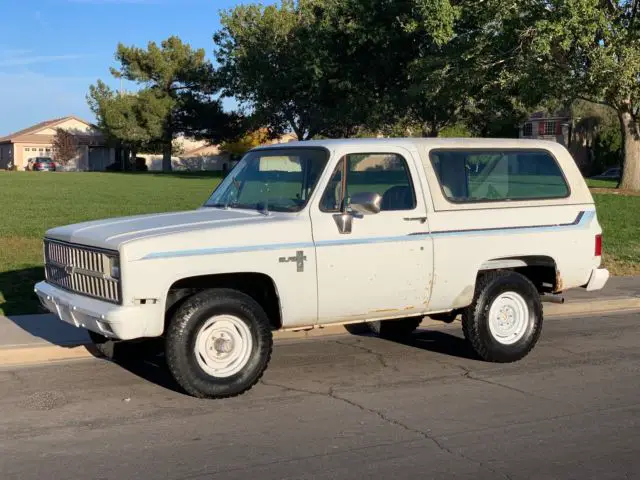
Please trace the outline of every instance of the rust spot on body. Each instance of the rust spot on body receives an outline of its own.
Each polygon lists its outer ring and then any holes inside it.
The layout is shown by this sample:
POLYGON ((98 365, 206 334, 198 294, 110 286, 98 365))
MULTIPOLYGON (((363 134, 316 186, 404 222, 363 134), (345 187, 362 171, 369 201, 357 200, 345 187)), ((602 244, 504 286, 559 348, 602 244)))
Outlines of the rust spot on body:
POLYGON ((554 289, 554 293, 558 293, 563 291, 563 281, 560 273, 559 270, 556 270, 556 275, 554 289))

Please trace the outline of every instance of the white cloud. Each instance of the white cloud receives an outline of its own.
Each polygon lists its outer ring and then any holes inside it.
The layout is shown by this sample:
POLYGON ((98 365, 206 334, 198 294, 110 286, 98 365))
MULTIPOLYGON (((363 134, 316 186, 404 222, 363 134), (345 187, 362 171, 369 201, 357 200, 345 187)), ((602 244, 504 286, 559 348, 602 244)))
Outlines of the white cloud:
POLYGON ((75 54, 53 55, 29 55, 28 53, 22 52, 22 54, 16 54, 4 56, 5 55, 0 54, 0 67, 22 66, 29 65, 53 62, 78 59, 84 57, 84 55, 75 54))

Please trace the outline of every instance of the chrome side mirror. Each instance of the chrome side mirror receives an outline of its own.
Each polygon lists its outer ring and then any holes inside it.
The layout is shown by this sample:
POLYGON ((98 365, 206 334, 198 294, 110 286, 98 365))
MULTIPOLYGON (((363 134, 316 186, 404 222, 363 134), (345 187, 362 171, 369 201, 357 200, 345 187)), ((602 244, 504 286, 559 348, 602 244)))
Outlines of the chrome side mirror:
POLYGON ((378 214, 381 210, 381 206, 382 198, 380 194, 371 192, 360 192, 352 195, 349 207, 352 211, 362 215, 378 214))
POLYGON ((378 214, 381 210, 382 197, 378 193, 364 192, 353 194, 348 207, 345 212, 344 206, 342 212, 334 214, 333 217, 340 234, 349 234, 352 232, 353 218, 361 218, 365 215, 378 214))

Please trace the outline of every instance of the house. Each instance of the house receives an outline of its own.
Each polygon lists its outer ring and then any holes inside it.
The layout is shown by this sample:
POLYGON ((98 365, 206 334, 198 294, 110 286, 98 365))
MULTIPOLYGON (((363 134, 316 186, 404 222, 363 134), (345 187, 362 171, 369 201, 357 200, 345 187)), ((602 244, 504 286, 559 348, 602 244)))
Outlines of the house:
POLYGON ((41 157, 49 157, 55 160, 52 146, 57 128, 63 129, 71 133, 76 137, 78 144, 78 156, 67 165, 70 169, 95 171, 104 169, 115 160, 115 150, 107 146, 104 137, 94 125, 75 116, 64 117, 45 121, 0 138, 0 169, 7 169, 14 166, 19 170, 25 170, 30 158, 41 157))
MULTIPOLYGON (((52 145, 56 130, 60 128, 74 134, 79 144, 78 156, 67 165, 67 169, 86 171, 105 171, 106 167, 116 162, 117 154, 116 149, 108 146, 104 136, 95 125, 73 115, 42 122, 0 138, 0 169, 7 169, 14 166, 19 170, 25 170, 31 158, 40 157, 49 157, 55 160, 52 145)), ((214 170, 222 171, 230 169, 237 160, 228 153, 221 150, 218 145, 212 145, 206 142, 180 136, 174 140, 174 146, 177 153, 172 157, 172 166, 174 170, 214 170)), ((136 156, 143 158, 149 170, 162 170, 162 155, 154 154, 147 154, 143 152, 136 156)), ((285 143, 295 139, 295 135, 287 134, 269 143, 285 143)))
POLYGON ((549 140, 557 142, 566 147, 570 152, 579 168, 583 171, 587 171, 592 160, 588 143, 585 139, 583 133, 575 128, 576 120, 569 112, 562 111, 554 112, 546 112, 540 111, 532 114, 520 127, 519 138, 549 140))
POLYGON ((526 122, 521 125, 519 138, 526 138, 548 140, 552 140, 562 144, 566 147, 569 143, 570 139, 570 134, 571 116, 562 112, 553 113, 537 112, 530 116, 526 122))
MULTIPOLYGON (((205 141, 198 141, 182 136, 178 136, 174 141, 174 149, 179 152, 172 156, 172 169, 177 170, 200 171, 204 170, 213 171, 223 171, 230 170, 238 160, 234 158, 228 153, 222 150, 219 145, 213 145, 205 141)), ((144 158, 146 165, 150 171, 162 171, 162 155, 158 154, 147 154, 143 153, 136 156, 144 158)), ((280 137, 269 142, 270 144, 291 142, 297 138, 294 134, 288 133, 280 137)))

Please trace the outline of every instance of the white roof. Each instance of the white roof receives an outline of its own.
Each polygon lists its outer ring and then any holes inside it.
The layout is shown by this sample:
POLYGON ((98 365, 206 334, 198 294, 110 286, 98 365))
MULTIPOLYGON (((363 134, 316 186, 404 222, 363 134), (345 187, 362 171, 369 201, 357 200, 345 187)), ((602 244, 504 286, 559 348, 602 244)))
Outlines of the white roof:
POLYGON ((289 142, 283 144, 263 145, 258 148, 323 147, 331 149, 348 146, 357 147, 392 145, 407 148, 414 148, 420 146, 428 148, 444 147, 483 148, 534 148, 555 149, 563 147, 557 142, 548 140, 504 138, 447 138, 436 137, 432 138, 363 138, 341 139, 327 139, 289 142))

